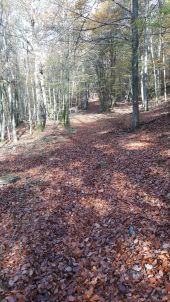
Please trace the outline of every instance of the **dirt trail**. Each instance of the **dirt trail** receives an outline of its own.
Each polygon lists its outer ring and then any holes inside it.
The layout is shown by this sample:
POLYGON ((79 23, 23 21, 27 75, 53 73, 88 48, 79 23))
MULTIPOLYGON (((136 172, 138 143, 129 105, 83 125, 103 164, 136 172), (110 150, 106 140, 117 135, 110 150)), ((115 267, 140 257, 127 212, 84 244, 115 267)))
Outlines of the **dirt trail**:
POLYGON ((73 128, 70 132, 54 127, 49 127, 41 137, 33 139, 33 145, 13 147, 6 156, 1 157, 0 174, 7 170, 21 176, 21 180, 14 184, 7 185, 0 188, 0 221, 1 265, 0 278, 1 282, 0 295, 1 300, 8 295, 17 299, 9 301, 48 302, 81 302, 158 301, 170 301, 170 261, 169 204, 170 200, 169 185, 169 149, 170 125, 166 107, 149 115, 144 114, 144 119, 151 119, 158 115, 162 114, 161 118, 134 133, 128 133, 130 119, 128 106, 115 109, 115 113, 105 115, 99 114, 92 108, 85 114, 75 115, 72 122, 73 128))

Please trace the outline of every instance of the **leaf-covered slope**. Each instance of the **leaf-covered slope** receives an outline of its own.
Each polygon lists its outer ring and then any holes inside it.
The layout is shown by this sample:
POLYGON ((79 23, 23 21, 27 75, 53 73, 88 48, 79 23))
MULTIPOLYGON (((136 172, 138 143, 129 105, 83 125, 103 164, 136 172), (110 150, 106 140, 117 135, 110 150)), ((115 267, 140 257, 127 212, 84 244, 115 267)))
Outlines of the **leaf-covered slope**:
MULTIPOLYGON (((0 221, 1 265, 0 278, 1 282, 0 293, 2 301, 62 302, 73 301, 79 302, 94 301, 106 302, 119 301, 170 301, 170 254, 169 213, 170 196, 169 189, 169 162, 170 124, 167 109, 156 113, 163 116, 134 133, 129 133, 126 126, 129 119, 129 114, 109 118, 102 115, 93 120, 94 115, 88 114, 80 117, 79 126, 77 121, 73 121, 77 128, 77 133, 62 134, 65 140, 58 140, 54 130, 51 135, 54 139, 46 141, 42 144, 38 142, 31 151, 25 147, 25 152, 21 151, 2 160, 0 170, 2 174, 7 170, 22 177, 17 183, 1 186, 0 191, 0 221)), ((146 121, 156 117, 152 116, 143 116, 146 121)))

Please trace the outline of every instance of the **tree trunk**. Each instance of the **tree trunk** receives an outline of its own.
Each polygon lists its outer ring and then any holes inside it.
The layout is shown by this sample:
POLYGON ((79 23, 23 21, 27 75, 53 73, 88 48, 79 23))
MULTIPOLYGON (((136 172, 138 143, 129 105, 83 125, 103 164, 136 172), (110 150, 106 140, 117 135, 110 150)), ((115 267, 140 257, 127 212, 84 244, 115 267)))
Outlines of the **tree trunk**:
MULTIPOLYGON (((161 68, 159 63, 156 71, 157 77, 158 96, 158 103, 160 102, 161 90, 161 68)), ((162 57, 161 59, 162 47, 162 40, 161 33, 160 31, 159 37, 158 52, 158 60, 160 64, 162 57)))
POLYGON ((167 95, 166 80, 166 66, 165 53, 164 46, 163 37, 162 39, 162 53, 163 67, 163 82, 164 96, 164 100, 166 103, 167 99, 167 95))
POLYGON ((141 93, 142 105, 144 108, 144 96, 143 91, 144 93, 143 81, 144 67, 143 55, 141 55, 141 93))
POLYGON ((11 117, 12 131, 12 135, 14 142, 17 142, 18 138, 17 139, 16 125, 16 121, 15 116, 16 112, 15 110, 16 108, 15 103, 14 94, 12 90, 11 85, 9 85, 8 88, 8 94, 9 102, 11 109, 11 117))
POLYGON ((2 132, 2 128, 3 116, 3 108, 2 95, 1 86, 0 89, 0 136, 2 132))
POLYGON ((1 141, 4 141, 5 139, 5 116, 4 111, 2 117, 1 130, 1 141))
POLYGON ((30 73, 29 66, 28 54, 27 52, 27 57, 25 62, 25 66, 26 80, 26 93, 27 97, 28 111, 29 128, 30 135, 32 135, 33 131, 33 126, 32 123, 33 125, 32 121, 33 123, 32 116, 31 101, 31 100, 29 88, 29 71, 30 73))
MULTIPOLYGON (((5 139, 6 122, 6 119, 5 110, 6 112, 5 107, 5 100, 6 92, 4 86, 0 87, 2 88, 1 100, 2 104, 2 114, 1 129, 1 141, 4 141, 5 139)), ((7 103, 7 100, 6 101, 7 103)))
POLYGON ((155 94, 156 104, 158 104, 158 91, 157 82, 156 67, 155 58, 153 48, 153 41, 152 36, 151 34, 150 41, 150 45, 151 55, 153 66, 154 82, 154 86, 155 94))
POLYGON ((43 131, 45 127, 46 123, 46 108, 44 102, 43 93, 41 83, 41 79, 40 75, 43 71, 42 70, 41 62, 39 61, 38 56, 36 56, 35 61, 35 74, 34 72, 35 80, 35 89, 36 93, 37 111, 37 125, 40 130, 43 131))
POLYGON ((132 103, 133 108, 131 126, 132 130, 135 130, 139 125, 139 113, 138 94, 138 52, 139 44, 138 29, 137 25, 138 15, 138 0, 132 0, 132 103))
POLYGON ((56 121, 57 117, 57 111, 56 113, 57 109, 57 102, 56 97, 55 88, 53 88, 53 120, 56 121))
POLYGON ((143 94, 144 110, 147 111, 149 110, 148 105, 148 89, 147 85, 148 79, 148 36, 147 19, 147 15, 148 9, 147 11, 148 6, 147 4, 147 0, 145 0, 145 16, 144 33, 144 57, 143 64, 144 62, 143 71, 143 77, 142 75, 143 83, 143 94))

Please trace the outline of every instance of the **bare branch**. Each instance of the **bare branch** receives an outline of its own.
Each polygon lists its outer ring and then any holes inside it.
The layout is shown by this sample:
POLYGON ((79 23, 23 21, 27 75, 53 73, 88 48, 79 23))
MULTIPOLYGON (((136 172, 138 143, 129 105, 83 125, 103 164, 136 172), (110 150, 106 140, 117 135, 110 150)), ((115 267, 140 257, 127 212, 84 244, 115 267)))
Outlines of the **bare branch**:
POLYGON ((113 2, 121 8, 126 11, 131 15, 131 10, 130 10, 126 7, 114 0, 112 0, 113 2))

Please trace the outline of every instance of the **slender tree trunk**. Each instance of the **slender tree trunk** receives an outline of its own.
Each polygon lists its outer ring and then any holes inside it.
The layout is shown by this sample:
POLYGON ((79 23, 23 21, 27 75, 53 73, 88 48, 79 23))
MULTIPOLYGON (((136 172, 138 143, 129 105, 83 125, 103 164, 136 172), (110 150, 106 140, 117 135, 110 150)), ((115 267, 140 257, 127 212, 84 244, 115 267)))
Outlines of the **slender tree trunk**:
POLYGON ((40 130, 44 130, 46 123, 46 108, 44 102, 43 94, 42 90, 41 81, 40 75, 42 71, 41 63, 38 58, 38 55, 35 59, 35 74, 34 72, 35 80, 35 89, 36 93, 37 111, 37 121, 38 127, 40 130))
MULTIPOLYGON (((1 87, 3 87, 1 96, 2 106, 2 116, 1 131, 1 141, 4 141, 5 139, 6 123, 6 121, 5 110, 6 112, 5 107, 5 100, 6 92, 4 86, 1 87)), ((6 101, 7 103, 7 100, 6 101)))
POLYGON ((166 65, 165 54, 164 45, 163 36, 162 39, 162 53, 163 67, 163 82, 164 96, 164 101, 167 102, 167 95, 166 80, 166 65))
POLYGON ((66 55, 66 63, 67 65, 64 76, 64 79, 66 86, 64 93, 64 106, 63 110, 62 119, 64 127, 68 128, 70 125, 69 111, 70 103, 70 70, 69 66, 70 62, 70 38, 68 35, 68 42, 67 47, 68 47, 66 55))
POLYGON ((40 130, 43 131, 46 125, 46 117, 47 119, 46 112, 46 96, 44 93, 44 81, 43 68, 41 52, 41 47, 39 37, 37 33, 37 24, 38 20, 36 19, 35 18, 35 12, 39 9, 38 6, 38 1, 37 4, 34 0, 30 3, 31 9, 31 26, 32 32, 31 39, 31 43, 33 50, 34 58, 35 62, 34 71, 35 93, 36 99, 36 109, 37 125, 40 130))
POLYGON ((148 34, 147 21, 148 5, 147 0, 145 0, 144 5, 145 3, 145 16, 144 33, 144 57, 143 64, 144 62, 143 71, 143 94, 144 110, 147 111, 149 110, 148 105, 148 72, 148 34))
POLYGON ((132 130, 135 130, 139 125, 139 113, 138 94, 138 54, 139 44, 138 29, 137 25, 138 15, 138 0, 132 0, 132 104, 133 108, 131 126, 132 130))
POLYGON ((41 70, 40 75, 41 91, 42 89, 43 103, 45 108, 46 114, 46 118, 48 121, 48 109, 47 102, 46 91, 44 81, 45 83, 44 74, 43 70, 41 70))
POLYGON ((53 120, 56 121, 57 117, 57 106, 56 93, 54 87, 53 90, 53 120))
POLYGON ((51 89, 49 86, 48 91, 48 96, 49 102, 48 109, 49 119, 51 119, 51 114, 52 106, 51 93, 51 89))
POLYGON ((7 131, 8 140, 11 141, 10 127, 9 122, 8 120, 7 131))
POLYGON ((0 86, 0 136, 2 132, 2 128, 3 116, 3 108, 2 95, 2 91, 0 86))
POLYGON ((31 100, 29 90, 28 83, 28 79, 26 79, 26 87, 27 91, 28 103, 28 112, 29 126, 29 130, 31 136, 33 132, 33 120, 32 115, 31 100))
POLYGON ((16 129, 15 113, 13 110, 12 117, 12 130, 13 138, 14 142, 17 142, 18 141, 16 129))
MULTIPOLYGON (((156 71, 157 76, 157 80, 158 94, 158 103, 160 102, 161 90, 161 69, 159 64, 156 71)), ((161 59, 162 41, 161 33, 160 31, 159 37, 158 52, 158 59, 159 63, 161 62, 162 58, 161 59)))
MULTIPOLYGON (((163 70, 163 85, 164 99, 165 103, 167 100, 167 96, 166 81, 166 67, 165 52, 164 42, 163 37, 162 28, 161 26, 160 39, 160 43, 162 52, 162 56, 163 70)), ((164 0, 159 0, 159 8, 161 8, 165 2, 164 0)), ((161 21, 163 17, 161 15, 161 21)))
POLYGON ((144 93, 143 82, 143 76, 144 72, 143 68, 144 70, 143 56, 142 54, 141 56, 141 93, 142 105, 144 108, 144 98, 143 91, 144 93))
POLYGON ((1 141, 4 141, 5 139, 5 114, 3 110, 2 120, 1 129, 1 141))
POLYGON ((14 142, 17 142, 18 138, 17 139, 16 125, 15 112, 16 114, 15 110, 16 106, 15 107, 15 102, 14 95, 12 91, 11 85, 8 85, 8 94, 9 102, 11 109, 11 117, 12 131, 12 135, 14 142))
POLYGON ((33 132, 33 125, 31 105, 31 100, 29 88, 29 65, 28 54, 27 52, 27 57, 25 62, 25 66, 26 80, 26 94, 27 98, 28 110, 28 114, 29 126, 29 130, 31 136, 33 132))
POLYGON ((0 87, 0 140, 3 141, 5 137, 5 119, 4 106, 4 102, 3 104, 4 100, 2 87, 0 87))
POLYGON ((154 87, 155 93, 156 104, 158 104, 158 90, 157 81, 156 66, 154 53, 153 48, 153 41, 152 36, 151 34, 150 41, 150 45, 151 55, 153 66, 154 83, 154 87))

